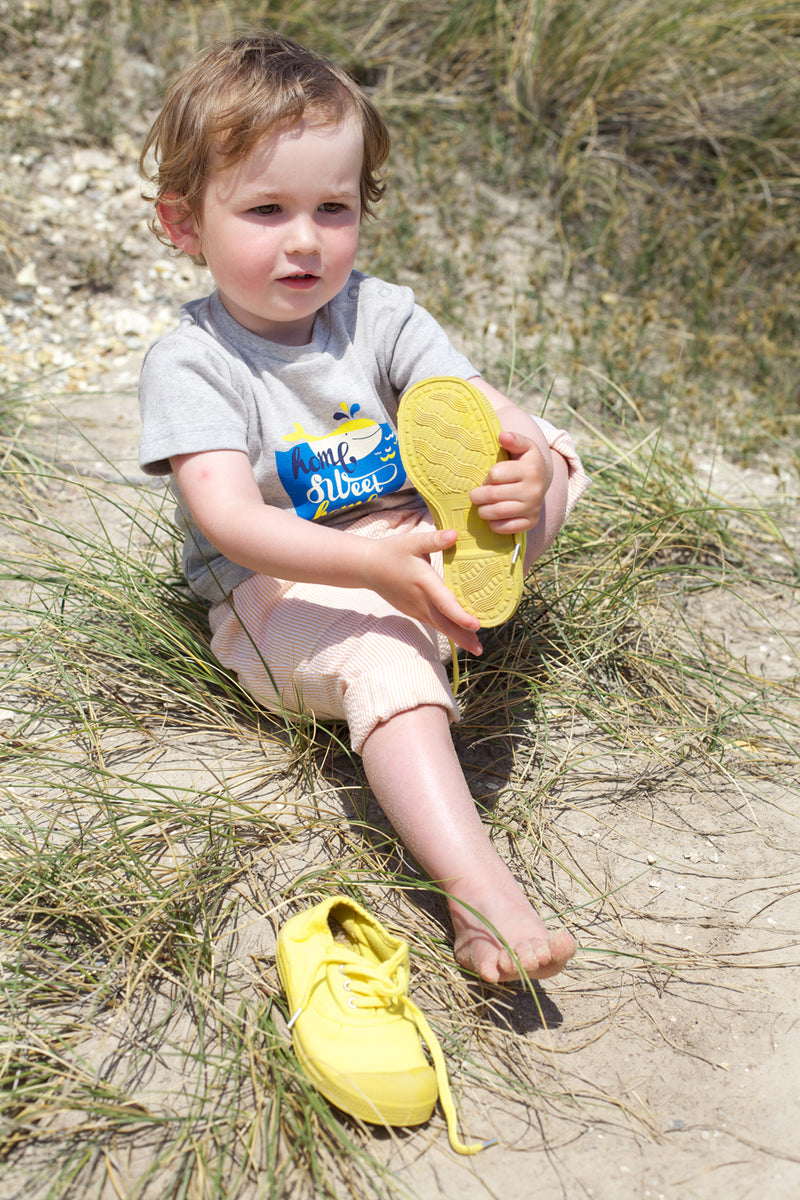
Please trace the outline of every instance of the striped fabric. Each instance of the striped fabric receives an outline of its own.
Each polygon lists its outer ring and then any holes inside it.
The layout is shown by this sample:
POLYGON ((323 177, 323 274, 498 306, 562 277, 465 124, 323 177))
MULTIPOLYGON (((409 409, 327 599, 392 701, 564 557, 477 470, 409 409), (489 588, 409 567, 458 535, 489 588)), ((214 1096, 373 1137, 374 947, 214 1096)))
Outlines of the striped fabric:
MULTIPOLYGON (((426 626, 400 614, 375 593, 367 589, 346 589, 315 583, 295 583, 254 574, 236 587, 230 598, 211 609, 212 651, 222 664, 236 673, 242 685, 271 711, 312 712, 317 718, 347 721, 352 749, 358 753, 375 726, 396 714, 427 704, 442 706, 456 722, 459 715, 444 665, 450 658, 449 642, 426 626)), ((348 527, 350 533, 373 539, 434 527, 426 509, 401 509, 368 514, 348 527)), ((441 575, 440 553, 431 559, 441 575)))

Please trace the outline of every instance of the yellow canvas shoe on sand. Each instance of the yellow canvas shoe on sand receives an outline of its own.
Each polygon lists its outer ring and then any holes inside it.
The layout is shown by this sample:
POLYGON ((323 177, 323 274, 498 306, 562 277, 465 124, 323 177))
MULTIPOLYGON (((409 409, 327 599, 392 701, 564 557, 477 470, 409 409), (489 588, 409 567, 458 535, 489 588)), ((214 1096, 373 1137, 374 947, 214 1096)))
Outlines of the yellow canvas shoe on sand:
POLYGON ((511 616, 519 604, 523 591, 525 534, 509 535, 494 533, 469 500, 470 491, 483 484, 492 465, 509 457, 497 441, 501 429, 491 403, 474 385, 455 377, 434 377, 415 384, 401 398, 398 416, 398 436, 401 457, 408 477, 425 500, 439 529, 455 528, 459 534, 456 544, 444 552, 444 580, 464 608, 486 627, 499 625, 511 616))
POLYGON ((417 1125, 430 1119, 438 1095, 445 1111, 451 1144, 459 1153, 472 1154, 492 1143, 463 1144, 456 1135, 456 1117, 442 1052, 423 1014, 408 996, 409 958, 408 943, 392 935, 365 909, 347 896, 335 896, 287 920, 277 937, 277 969, 289 1002, 293 1046, 302 1068, 315 1087, 337 1107, 365 1122, 393 1126, 417 1125), (433 1060, 432 1068, 421 1047, 420 1036, 424 1039, 433 1060))

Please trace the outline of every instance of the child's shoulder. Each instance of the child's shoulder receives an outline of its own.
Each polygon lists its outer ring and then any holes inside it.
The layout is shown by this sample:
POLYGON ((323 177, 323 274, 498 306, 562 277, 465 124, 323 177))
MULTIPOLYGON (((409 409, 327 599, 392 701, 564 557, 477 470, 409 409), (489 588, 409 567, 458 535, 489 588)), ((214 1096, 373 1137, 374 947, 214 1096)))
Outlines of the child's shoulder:
POLYGON ((342 331, 357 344, 360 337, 365 336, 374 343, 378 341, 391 343, 398 337, 417 309, 414 294, 410 287, 389 282, 376 276, 353 270, 346 285, 327 307, 333 337, 337 337, 336 330, 342 331))
POLYGON ((186 303, 181 307, 178 323, 155 339, 146 352, 142 370, 179 369, 183 366, 197 367, 204 363, 215 363, 219 366, 230 361, 232 356, 224 341, 217 331, 212 313, 213 295, 199 298, 186 303))
POLYGON ((155 339, 151 348, 161 345, 179 342, 187 338, 197 338, 203 342, 210 333, 209 313, 211 296, 205 296, 184 303, 181 307, 175 324, 168 328, 155 339))
POLYGON ((410 287, 389 282, 376 276, 367 274, 354 270, 350 276, 348 282, 335 300, 345 304, 350 304, 354 302, 358 305, 380 307, 400 305, 414 306, 414 293, 410 287))

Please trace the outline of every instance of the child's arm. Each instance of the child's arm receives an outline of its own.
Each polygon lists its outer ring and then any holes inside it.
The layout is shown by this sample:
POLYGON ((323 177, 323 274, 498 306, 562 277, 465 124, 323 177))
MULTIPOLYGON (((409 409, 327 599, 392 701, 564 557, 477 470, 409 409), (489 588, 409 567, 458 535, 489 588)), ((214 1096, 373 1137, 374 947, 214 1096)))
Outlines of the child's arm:
POLYGON ((435 628, 464 649, 476 654, 482 651, 476 633, 480 623, 466 612, 430 565, 429 555, 454 543, 455 531, 412 532, 385 539, 370 540, 300 518, 292 512, 264 504, 246 454, 230 449, 174 456, 170 461, 179 488, 200 530, 216 549, 232 561, 255 572, 283 579, 374 590, 400 611, 435 628))
POLYGON ((549 447, 543 433, 532 417, 481 378, 477 377, 469 381, 486 395, 495 409, 501 426, 500 443, 509 455, 508 460, 496 464, 490 471, 484 484, 471 492, 470 497, 482 518, 486 520, 496 532, 507 534, 525 532, 541 543, 541 549, 550 544, 564 520, 567 495, 567 467, 564 459, 549 447))

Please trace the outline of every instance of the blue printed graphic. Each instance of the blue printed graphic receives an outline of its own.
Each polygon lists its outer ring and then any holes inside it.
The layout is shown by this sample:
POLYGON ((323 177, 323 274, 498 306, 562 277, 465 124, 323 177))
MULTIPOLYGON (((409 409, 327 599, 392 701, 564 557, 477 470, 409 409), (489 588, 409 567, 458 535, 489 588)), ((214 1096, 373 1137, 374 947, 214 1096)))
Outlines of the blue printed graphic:
POLYGON ((284 436, 283 441, 293 443, 289 449, 275 451, 278 476, 298 515, 309 520, 319 519, 335 511, 351 508, 402 488, 406 477, 399 453, 396 435, 390 425, 355 416, 361 406, 355 404, 348 408, 343 402, 332 419, 343 423, 327 435, 310 436, 296 423, 293 432, 284 436))

